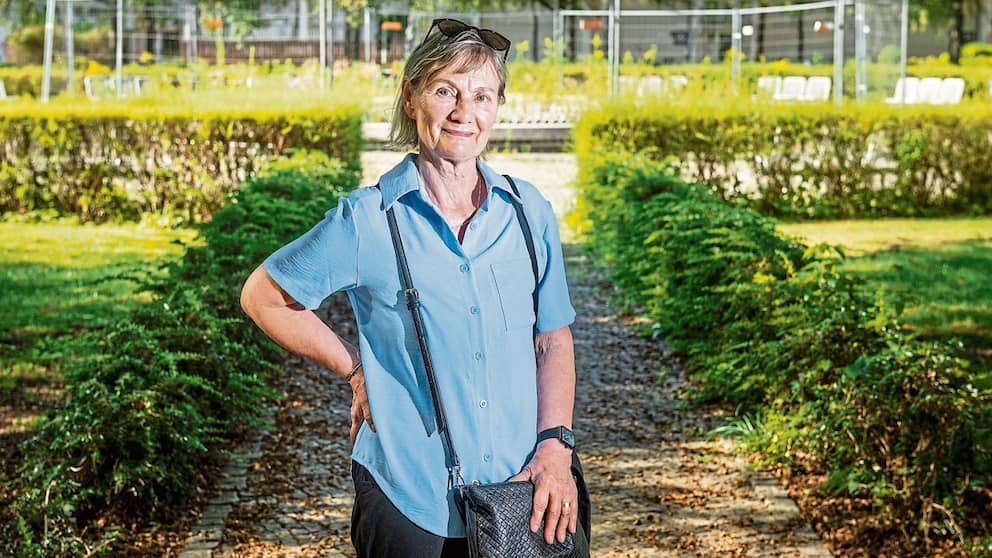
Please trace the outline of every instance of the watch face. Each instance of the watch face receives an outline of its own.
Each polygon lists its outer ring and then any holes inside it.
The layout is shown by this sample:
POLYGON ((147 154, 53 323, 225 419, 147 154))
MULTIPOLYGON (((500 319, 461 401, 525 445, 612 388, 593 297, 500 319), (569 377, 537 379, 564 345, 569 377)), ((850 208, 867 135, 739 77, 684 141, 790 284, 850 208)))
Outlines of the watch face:
POLYGON ((562 428, 561 439, 566 445, 570 447, 574 447, 575 443, 574 437, 574 433, 570 430, 566 428, 562 428))

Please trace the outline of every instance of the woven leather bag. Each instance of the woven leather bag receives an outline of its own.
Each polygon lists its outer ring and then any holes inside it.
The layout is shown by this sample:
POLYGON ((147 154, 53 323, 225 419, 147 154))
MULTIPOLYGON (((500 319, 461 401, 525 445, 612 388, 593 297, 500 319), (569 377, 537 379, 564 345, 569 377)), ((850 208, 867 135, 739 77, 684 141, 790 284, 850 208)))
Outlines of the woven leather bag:
POLYGON ((463 511, 469 543, 470 558, 583 558, 588 556, 588 550, 581 524, 575 534, 567 533, 564 543, 555 542, 549 545, 544 540, 544 520, 536 533, 530 530, 530 524, 534 487, 529 481, 507 482, 463 485, 457 488, 457 495, 463 511))

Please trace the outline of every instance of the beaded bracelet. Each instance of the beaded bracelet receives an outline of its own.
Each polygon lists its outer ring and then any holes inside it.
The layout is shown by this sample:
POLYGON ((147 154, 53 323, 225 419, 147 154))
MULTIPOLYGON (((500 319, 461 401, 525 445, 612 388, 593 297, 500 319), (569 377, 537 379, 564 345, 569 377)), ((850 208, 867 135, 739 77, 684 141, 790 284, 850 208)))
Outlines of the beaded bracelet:
POLYGON ((362 366, 361 360, 358 360, 350 372, 345 378, 347 382, 350 382, 351 380, 362 366))

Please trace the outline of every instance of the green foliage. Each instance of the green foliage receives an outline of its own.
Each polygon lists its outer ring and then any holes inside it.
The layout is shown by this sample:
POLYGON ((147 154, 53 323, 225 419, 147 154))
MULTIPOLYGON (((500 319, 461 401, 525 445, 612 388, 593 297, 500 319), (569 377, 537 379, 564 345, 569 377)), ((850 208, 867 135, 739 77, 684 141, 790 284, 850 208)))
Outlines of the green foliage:
POLYGON ((635 303, 657 323, 657 330, 682 354, 699 386, 699 398, 733 402, 745 416, 757 417, 730 427, 773 460, 816 468, 827 466, 830 488, 873 499, 883 517, 926 539, 934 522, 948 514, 959 521, 982 511, 980 493, 992 477, 992 385, 987 374, 972 372, 956 347, 944 342, 922 342, 906 335, 895 309, 886 298, 867 289, 863 278, 843 269, 843 250, 824 244, 808 247, 776 233, 776 222, 738 203, 726 203, 706 186, 682 182, 673 163, 658 163, 658 152, 628 153, 592 148, 581 152, 582 162, 580 210, 591 223, 587 235, 592 246, 610 265, 611 274, 627 302, 635 303))
POLYGON ((895 44, 886 44, 881 50, 878 55, 877 60, 879 64, 895 65, 900 63, 902 52, 900 46, 895 44))
POLYGON ((47 415, 31 444, 18 482, 21 495, 15 506, 16 524, 5 527, 14 554, 45 554, 68 544, 59 555, 76 555, 108 534, 102 524, 125 516, 132 522, 151 518, 165 507, 184 498, 195 486, 199 464, 238 429, 257 421, 269 392, 264 380, 280 353, 241 313, 237 288, 262 258, 310 227, 339 197, 358 185, 356 168, 316 152, 300 153, 288 160, 272 163, 237 191, 231 203, 201 229, 203 244, 190 247, 182 261, 169 266, 168 278, 147 285, 157 296, 125 319, 87 338, 81 358, 66 369, 68 402, 47 415))
POLYGON ((992 63, 992 44, 976 42, 971 42, 962 46, 961 51, 961 56, 962 60, 969 59, 973 59, 982 60, 986 63, 992 63))
POLYGON ((13 214, 51 210, 60 215, 73 215, 84 221, 132 220, 149 213, 167 217, 178 223, 199 223, 225 204, 235 186, 254 176, 260 163, 298 147, 323 151, 358 167, 362 140, 359 113, 350 107, 313 113, 260 112, 251 114, 213 113, 190 114, 96 108, 82 114, 63 108, 32 108, 24 112, 0 112, 0 151, 6 155, 0 165, 0 213, 13 214))
POLYGON ((955 107, 893 107, 866 104, 852 107, 747 104, 735 106, 683 103, 639 106, 617 105, 586 113, 573 133, 580 158, 603 145, 617 145, 634 150, 651 147, 656 158, 672 157, 680 161, 679 172, 682 179, 707 184, 713 192, 728 200, 740 200, 766 214, 793 219, 895 216, 979 215, 992 214, 992 152, 987 147, 987 131, 992 125, 992 109, 974 104, 967 112, 955 107), (753 174, 753 183, 744 183, 747 173, 753 174))

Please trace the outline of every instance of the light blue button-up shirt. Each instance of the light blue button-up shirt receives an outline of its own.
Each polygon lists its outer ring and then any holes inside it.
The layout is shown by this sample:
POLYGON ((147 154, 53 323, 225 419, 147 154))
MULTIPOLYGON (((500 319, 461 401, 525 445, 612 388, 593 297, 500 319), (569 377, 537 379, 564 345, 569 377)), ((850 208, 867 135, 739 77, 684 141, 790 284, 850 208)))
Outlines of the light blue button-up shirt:
MULTIPOLYGON (((505 178, 480 161, 478 165, 489 193, 472 219, 461 244, 423 190, 415 155, 411 154, 380 178, 381 192, 371 186, 354 191, 309 232, 274 253, 263 264, 270 275, 293 299, 313 310, 332 292, 346 290, 359 327, 359 343, 375 432, 363 423, 351 457, 368 469, 390 501, 410 520, 429 532, 446 537, 465 537, 464 526, 449 490, 444 451, 435 424, 432 402, 384 211, 394 206, 415 287, 419 290, 425 328, 452 437, 466 481, 496 482, 505 480, 522 470, 535 446, 537 422, 536 362, 532 336, 534 278, 527 250, 510 198, 514 195, 505 178)), ((550 205, 532 184, 515 179, 534 238, 539 270, 537 331, 551 331, 571 324, 575 314, 569 299, 557 223, 550 205)))

